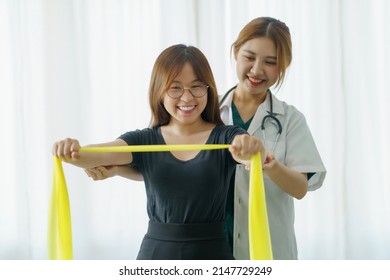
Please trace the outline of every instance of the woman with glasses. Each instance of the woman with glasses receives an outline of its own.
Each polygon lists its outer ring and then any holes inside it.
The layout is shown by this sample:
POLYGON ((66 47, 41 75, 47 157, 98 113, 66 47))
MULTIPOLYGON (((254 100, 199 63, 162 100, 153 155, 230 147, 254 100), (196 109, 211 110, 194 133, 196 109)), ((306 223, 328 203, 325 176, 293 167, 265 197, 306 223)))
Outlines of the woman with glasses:
POLYGON ((68 138, 53 144, 53 154, 73 165, 87 169, 93 169, 100 166, 125 165, 131 164, 139 170, 144 179, 147 199, 147 209, 149 220, 148 230, 142 242, 137 259, 234 259, 224 232, 225 208, 229 182, 237 163, 249 165, 251 156, 259 152, 264 153, 262 142, 258 138, 250 136, 242 129, 236 126, 224 126, 220 118, 218 96, 213 75, 207 60, 201 51, 194 47, 182 45, 175 45, 166 49, 158 56, 152 72, 149 90, 149 99, 152 115, 150 128, 123 133, 117 140, 92 146, 150 145, 161 144, 231 144, 229 150, 154 152, 120 153, 79 153, 80 145, 77 140, 68 138))
MULTIPOLYGON (((292 43, 289 29, 285 23, 270 17, 259 17, 249 22, 240 32, 231 49, 235 59, 238 83, 221 98, 220 103, 221 117, 225 124, 239 125, 249 133, 262 139, 267 150, 268 159, 264 166, 264 179, 269 225, 274 259, 298 259, 298 254, 294 225, 294 199, 302 199, 308 191, 316 190, 322 185, 326 175, 326 171, 304 116, 294 107, 278 99, 270 90, 281 86, 284 80, 286 72, 292 60, 292 43)), ((248 216, 248 192, 249 174, 243 165, 239 165, 231 179, 226 210, 226 231, 230 245, 236 259, 249 259, 248 216)), ((86 170, 87 174, 95 180, 99 180, 118 175, 135 180, 142 180, 142 177, 136 169, 115 166, 107 168, 100 167, 95 169, 86 170)))

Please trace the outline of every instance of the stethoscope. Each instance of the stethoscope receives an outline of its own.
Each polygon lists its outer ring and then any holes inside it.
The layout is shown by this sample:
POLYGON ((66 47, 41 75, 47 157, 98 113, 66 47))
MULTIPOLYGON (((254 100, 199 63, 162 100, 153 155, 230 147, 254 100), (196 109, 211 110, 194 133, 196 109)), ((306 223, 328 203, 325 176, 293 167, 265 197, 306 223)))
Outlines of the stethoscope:
MULTIPOLYGON (((268 90, 268 93, 270 97, 270 111, 267 111, 267 115, 263 117, 261 124, 261 128, 263 136, 264 142, 266 138, 266 136, 265 127, 267 122, 269 122, 274 125, 277 129, 277 133, 274 144, 273 143, 272 152, 274 153, 277 144, 279 140, 280 136, 282 132, 282 127, 281 123, 276 116, 279 114, 273 112, 273 99, 272 94, 270 90, 268 90)), ((227 91, 227 92, 221 99, 219 103, 222 104, 232 90, 233 90, 238 86, 234 86, 234 87, 227 91)))

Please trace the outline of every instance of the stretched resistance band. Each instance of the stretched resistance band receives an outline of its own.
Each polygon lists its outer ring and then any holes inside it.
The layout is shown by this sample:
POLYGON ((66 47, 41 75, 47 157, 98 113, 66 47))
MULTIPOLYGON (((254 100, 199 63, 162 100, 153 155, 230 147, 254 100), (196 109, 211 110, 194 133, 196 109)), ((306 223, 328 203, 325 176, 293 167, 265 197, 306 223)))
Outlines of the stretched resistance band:
MULTIPOLYGON (((72 247, 72 241, 71 218, 68 193, 61 160, 54 156, 54 164, 52 193, 50 207, 48 231, 48 255, 49 259, 55 259, 68 260, 73 258, 72 247)), ((249 225, 249 237, 250 259, 255 260, 269 260, 273 259, 266 204, 260 153, 252 157, 250 172, 249 201, 248 219, 249 225)), ((196 150, 226 149, 230 145, 209 144, 204 145, 148 145, 101 147, 85 147, 78 150, 81 152, 154 152, 173 151, 196 150)))

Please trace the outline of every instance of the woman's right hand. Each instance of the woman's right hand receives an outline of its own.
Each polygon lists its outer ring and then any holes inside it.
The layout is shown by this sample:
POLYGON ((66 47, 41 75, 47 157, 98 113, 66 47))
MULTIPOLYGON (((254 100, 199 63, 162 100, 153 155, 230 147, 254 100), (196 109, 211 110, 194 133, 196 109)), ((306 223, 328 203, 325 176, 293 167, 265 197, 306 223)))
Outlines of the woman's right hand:
POLYGON ((97 180, 103 180, 111 177, 118 176, 129 179, 135 181, 143 181, 143 176, 139 169, 133 166, 125 165, 112 165, 108 166, 99 166, 92 168, 84 168, 84 170, 89 177, 96 181, 97 180))
POLYGON ((85 168, 84 170, 87 175, 95 181, 98 180, 103 180, 117 175, 119 167, 115 165, 112 166, 100 166, 93 168, 85 168))
POLYGON ((66 162, 69 162, 73 160, 77 160, 79 158, 79 154, 78 152, 81 147, 78 140, 76 139, 67 138, 65 139, 54 143, 52 149, 52 154, 57 157, 66 162))

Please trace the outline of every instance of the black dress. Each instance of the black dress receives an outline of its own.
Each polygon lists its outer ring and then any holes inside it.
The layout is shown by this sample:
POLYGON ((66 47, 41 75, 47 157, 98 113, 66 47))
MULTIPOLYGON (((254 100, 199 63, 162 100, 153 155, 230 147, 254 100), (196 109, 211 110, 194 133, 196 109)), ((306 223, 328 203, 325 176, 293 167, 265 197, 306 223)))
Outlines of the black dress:
MULTIPOLYGON (((140 170, 144 177, 147 200, 147 210, 150 221, 148 231, 143 240, 137 259, 234 259, 224 233, 225 207, 230 178, 234 171, 236 163, 227 149, 219 150, 202 150, 193 159, 186 161, 179 160, 170 152, 139 152, 133 153, 133 164, 140 170)), ((126 133, 120 136, 128 145, 146 145, 165 144, 160 127, 156 127, 126 133)), ((221 126, 214 127, 209 137, 206 144, 230 144, 236 135, 246 133, 246 131, 236 126, 221 126)))

